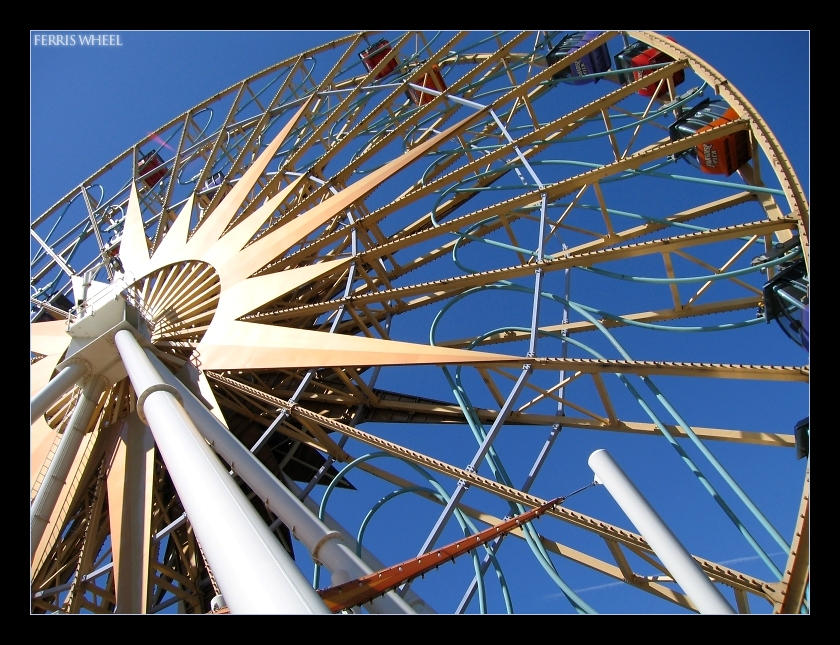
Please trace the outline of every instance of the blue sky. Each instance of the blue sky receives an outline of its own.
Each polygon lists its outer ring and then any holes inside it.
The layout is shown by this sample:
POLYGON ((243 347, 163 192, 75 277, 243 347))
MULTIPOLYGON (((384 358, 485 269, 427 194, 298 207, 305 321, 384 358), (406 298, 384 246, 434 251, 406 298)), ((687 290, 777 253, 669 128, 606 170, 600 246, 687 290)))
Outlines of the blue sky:
MULTIPOLYGON (((217 92, 279 60, 344 33, 321 31, 281 32, 171 31, 149 32, 118 30, 120 46, 90 47, 77 42, 64 46, 35 44, 34 34, 77 35, 81 32, 34 32, 30 36, 31 119, 30 218, 36 217, 93 172, 165 122, 217 92)), ((804 31, 694 32, 664 31, 716 68, 745 95, 775 132, 808 194, 810 164, 810 34, 804 31)), ((643 490, 650 492, 656 508, 674 524, 693 552, 760 577, 767 575, 745 544, 726 533, 710 544, 708 529, 698 525, 711 501, 668 495, 670 468, 657 461, 669 448, 652 448, 632 438, 610 439, 610 451, 619 454, 643 490), (657 466, 633 465, 635 456, 648 455, 657 466)), ((794 482, 803 465, 775 455, 765 462, 764 450, 737 451, 722 447, 719 458, 748 480, 741 483, 760 499, 760 508, 773 510, 779 490, 768 482, 778 469, 794 482)), ((677 609, 651 600, 645 593, 627 592, 599 576, 576 570, 568 572, 570 583, 594 609, 604 613, 668 613, 677 609)), ((733 408, 733 427, 766 428, 776 432, 792 432, 791 423, 807 415, 807 392, 800 392, 795 401, 774 401, 771 388, 755 394, 763 398, 763 415, 754 417, 755 406, 741 412, 733 408)), ((518 610, 533 613, 568 612, 568 605, 558 607, 559 589, 532 581, 529 573, 514 566, 507 570, 518 610)), ((570 471, 564 489, 537 492, 546 497, 565 494, 589 481, 584 456, 602 446, 601 438, 570 433, 566 456, 578 455, 584 464, 570 471)), ((502 436, 499 447, 513 470, 527 468, 543 437, 502 436)), ((633 530, 603 489, 584 493, 590 502, 571 507, 633 530)), ((773 328, 761 330, 771 341, 777 335, 780 365, 805 363, 805 354, 773 328)), ((693 397, 689 390, 668 392, 681 410, 702 417, 703 409, 717 402, 693 397)), ((433 523, 437 510, 426 509, 427 517, 401 517, 397 507, 387 510, 413 539, 423 541, 416 524, 433 523)), ((393 534, 381 537, 382 559, 389 563, 401 557, 393 543, 403 541, 393 534)), ((413 439, 420 450, 427 441, 430 453, 442 437, 438 432, 413 439)), ((788 511, 801 491, 792 489, 778 505, 788 511)), ((509 545, 511 560, 528 557, 521 545, 509 545)), ((417 581, 417 592, 438 593, 432 582, 417 581)), ((722 345, 716 360, 726 362, 732 349, 722 345)), ((443 592, 457 603, 463 587, 443 592)), ((382 430, 397 440, 403 428, 382 430)), ((780 515, 779 522, 791 520, 787 512, 780 515)), ((786 539, 791 527, 783 523, 786 539)), ((691 479, 684 473, 673 476, 691 479)), ((447 565, 464 568, 470 564, 447 565)))
MULTIPOLYGON (((151 32, 119 31, 123 47, 30 47, 31 89, 32 211, 40 213, 61 197, 67 188, 145 136, 148 132, 215 93, 285 57, 345 33, 334 31, 270 32, 175 31, 151 32)), ((700 32, 671 31, 681 44, 698 53, 741 89, 775 131, 807 189, 809 173, 809 140, 798 126, 810 116, 810 37, 806 31, 700 32)))

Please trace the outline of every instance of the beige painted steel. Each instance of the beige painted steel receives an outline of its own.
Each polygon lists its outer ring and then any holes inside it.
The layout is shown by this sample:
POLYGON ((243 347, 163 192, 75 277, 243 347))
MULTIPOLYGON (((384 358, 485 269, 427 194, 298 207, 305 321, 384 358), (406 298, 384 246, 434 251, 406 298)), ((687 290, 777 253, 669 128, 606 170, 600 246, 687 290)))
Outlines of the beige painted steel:
POLYGON ((798 614, 805 599, 810 581, 810 464, 809 462, 797 523, 795 528, 790 552, 782 580, 779 585, 782 599, 774 605, 774 613, 798 614))
POLYGON ((30 503, 34 497, 42 481, 61 436, 58 432, 52 429, 43 418, 31 425, 30 438, 30 503))
POLYGON ((230 369, 246 364, 251 369, 372 365, 408 365, 457 363, 468 364, 486 361, 522 361, 498 354, 487 354, 372 338, 344 336, 288 327, 276 327, 230 320, 227 324, 214 325, 205 335, 199 347, 202 365, 206 370, 230 369))
MULTIPOLYGON (((448 296, 474 286, 490 284, 496 281, 532 275, 537 267, 548 273, 570 268, 591 266, 598 263, 660 253, 666 248, 670 251, 736 238, 746 235, 770 233, 790 227, 792 222, 783 220, 779 221, 762 221, 732 226, 607 249, 574 254, 567 252, 538 263, 529 263, 432 281, 370 293, 363 293, 325 303, 303 305, 251 315, 247 319, 268 322, 279 320, 292 313, 319 313, 330 310, 341 304, 352 302, 365 304, 373 302, 380 303, 410 295, 424 294, 402 309, 430 304, 448 296)), ((432 232, 426 231, 414 234, 412 242, 418 242, 432 237, 435 232, 452 232, 479 219, 476 215, 481 211, 443 223, 432 232)), ((407 239, 381 245, 377 251, 361 254, 360 260, 372 262, 386 250, 392 252, 407 244, 407 239)), ((502 207, 492 207, 494 211, 502 207)))
POLYGON ((200 253, 219 239, 232 220, 237 209, 241 206, 248 194, 252 190, 274 154, 285 141, 288 134, 308 107, 311 100, 311 96, 301 106, 298 111, 258 157, 251 164, 233 187, 224 197, 221 202, 193 233, 188 243, 189 250, 195 249, 200 253))
POLYGON ((454 133, 462 130, 478 119, 484 111, 477 111, 424 143, 410 150, 309 210, 304 217, 299 217, 273 231, 247 248, 239 261, 250 267, 262 266, 289 249, 296 243, 303 240, 321 226, 369 193, 404 168, 447 139, 454 133))
POLYGON ((30 349, 35 352, 47 355, 52 355, 59 354, 65 350, 70 340, 66 333, 68 321, 60 320, 41 322, 30 325, 30 349))
POLYGON ((193 192, 188 198, 164 236, 155 250, 154 257, 159 258, 158 263, 162 262, 165 263, 165 258, 175 255, 180 257, 189 235, 192 214, 194 209, 195 195, 193 192))
MULTIPOLYGON (((617 581, 626 583, 678 605, 696 611, 696 608, 688 597, 683 594, 633 571, 625 557, 622 548, 628 548, 641 557, 644 553, 614 539, 602 536, 615 560, 614 564, 564 544, 540 535, 540 541, 546 549, 563 557, 606 575, 617 581)), ((736 570, 715 565, 706 560, 698 560, 711 577, 723 582, 739 591, 752 594, 772 604, 778 596, 774 585, 736 570), (717 576, 711 574, 716 570, 717 576)), ((360 463, 358 468, 400 487, 410 488, 415 485, 411 482, 368 463, 360 463)), ((456 507, 468 516, 491 525, 499 524, 504 520, 462 503, 456 507)), ((442 506, 441 499, 424 490, 418 490, 416 494, 442 506)), ((510 535, 525 540, 525 531, 518 528, 511 531, 510 535)), ((651 563, 662 570, 662 565, 653 559, 651 563)))
POLYGON ((148 585, 150 570, 152 494, 154 458, 154 441, 147 427, 139 419, 135 413, 122 422, 117 434, 110 468, 107 475, 107 483, 111 544, 116 593, 116 613, 142 614, 147 612, 148 585))
POLYGON ((81 609, 98 609, 96 601, 90 602, 86 596, 88 591, 96 591, 101 596, 114 596, 107 590, 98 588, 94 583, 84 580, 81 572, 90 570, 99 552, 99 536, 101 532, 107 497, 105 492, 104 477, 102 472, 99 468, 95 475, 85 514, 83 519, 82 540, 79 549, 79 556, 71 587, 63 603, 63 608, 69 613, 80 613, 81 609))
MULTIPOLYGON (((620 314, 621 317, 633 321, 651 323, 668 321, 709 314, 748 309, 755 310, 761 300, 754 297, 748 297, 695 306, 691 305, 685 306, 678 310, 671 310, 665 309, 653 311, 620 314)), ((542 331, 557 333, 565 332, 572 333, 591 331, 596 328, 594 323, 587 321, 578 321, 562 324, 541 326, 542 331)), ((511 331, 487 337, 477 344, 480 346, 505 342, 513 342, 527 337, 527 332, 511 331)), ((462 338, 438 343, 443 346, 458 347, 471 343, 471 339, 462 338)), ((623 321, 611 319, 598 320, 606 328, 620 327, 626 325, 623 321)))
MULTIPOLYGON (((402 196, 368 214, 362 200, 429 152, 456 139, 466 147, 468 130, 492 108, 504 118, 503 106, 525 105, 547 89, 539 84, 616 33, 610 32, 436 135, 431 129, 411 142, 406 152, 346 187, 355 170, 438 108, 442 111, 432 127, 438 128, 455 109, 440 97, 422 106, 342 168, 319 173, 404 91, 406 80, 369 113, 357 121, 314 163, 313 176, 331 179, 286 209, 315 183, 306 178, 264 177, 270 159, 322 98, 311 95, 226 193, 218 192, 197 229, 189 235, 196 208, 193 194, 176 214, 163 213, 150 247, 142 217, 148 196, 131 187, 120 252, 128 282, 133 283, 155 324, 159 355, 191 383, 221 422, 222 386, 288 410, 308 435, 286 427, 278 430, 342 461, 351 457, 334 445, 327 432, 337 431, 510 500, 534 506, 542 500, 368 434, 306 408, 329 402, 348 407, 364 404, 382 411, 423 412, 439 420, 463 416, 457 406, 392 401, 373 392, 351 371, 335 370, 340 392, 304 394, 297 406, 233 380, 220 372, 365 366, 470 364, 520 369, 525 357, 460 350, 456 340, 433 346, 387 340, 383 325, 386 313, 397 314, 441 301, 470 287, 533 274, 536 265, 548 272, 659 253, 664 261, 697 245, 732 240, 747 235, 783 238, 798 227, 807 247, 807 204, 780 147, 749 105, 701 60, 649 32, 638 32, 677 61, 455 169, 437 168, 427 183, 409 187, 402 196), (738 101, 740 121, 671 144, 668 140, 622 157, 613 140, 614 162, 546 187, 550 199, 593 189, 599 198, 605 232, 587 231, 593 239, 537 265, 531 263, 445 280, 394 287, 394 280, 452 249, 447 235, 485 218, 532 206, 541 194, 538 189, 429 227, 429 214, 388 239, 377 229, 377 222, 454 181, 511 155, 517 146, 528 159, 552 140, 567 136, 590 114, 603 116, 622 99, 688 65, 710 80, 728 101, 738 101), (669 215, 671 222, 683 222, 750 201, 762 202, 769 220, 640 243, 631 242, 664 228, 654 222, 615 231, 599 181, 702 142, 750 128, 782 178, 794 211, 780 210, 771 197, 746 191, 669 215), (315 256, 348 234, 328 225, 352 211, 357 231, 368 247, 352 259, 345 243, 342 256, 315 256), (378 263, 395 252, 438 239, 445 241, 413 262, 384 271, 378 263), (334 335, 298 326, 345 305, 348 316, 334 335), (267 305, 304 286, 315 285, 326 297, 268 309, 267 305), (353 264, 366 283, 348 298, 336 297, 353 264)), ((808 383, 809 366, 528 358, 535 370, 566 370, 595 378, 606 413, 582 410, 580 418, 562 417, 564 425, 590 430, 655 433, 654 425, 616 417, 599 375, 615 373, 808 383)), ((690 601, 658 581, 634 574, 623 549, 649 559, 649 548, 639 537, 590 517, 560 509, 554 515, 603 537, 615 565, 542 537, 548 549, 691 610, 690 601)), ((108 496, 123 515, 110 517, 116 562, 130 535, 149 535, 152 510, 151 450, 146 445, 143 464, 129 467, 129 444, 119 444, 108 482, 108 496), (142 499, 142 512, 129 516, 120 496, 142 499), (135 487, 120 486, 119 479, 135 481, 135 487)), ((778 587, 702 559, 701 565, 710 576, 737 589, 740 608, 747 592, 775 602, 800 597, 808 557, 807 543, 794 545, 785 581, 778 587)), ((68 343, 65 320, 32 325, 32 351, 48 355, 32 365, 32 383, 47 381, 68 343)), ((756 306, 757 296, 684 306, 626 313, 628 319, 662 321, 756 306)), ((760 430, 693 428, 703 438, 792 448, 794 437, 760 430)), ((452 96, 508 58, 507 51, 525 35, 518 34, 491 54, 475 57, 470 70, 449 85, 452 96)), ((36 476, 57 434, 42 418, 31 427, 32 478, 36 476)), ((361 84, 372 80, 383 63, 351 82, 336 112, 359 95, 361 84)), ((529 414, 525 407, 510 416, 515 423, 555 423, 556 416, 529 414)), ((462 32, 431 54, 417 73, 443 61, 462 32)), ((346 61, 360 41, 359 34, 334 41, 347 47, 340 57, 346 61)), ((552 326, 553 331, 581 332, 595 328, 590 322, 552 326)), ((249 83, 268 69, 216 95, 249 93, 249 83)), ((332 89, 338 63, 318 85, 318 92, 332 89)), ((122 420, 130 403, 115 403, 110 414, 122 420)), ((452 196, 439 210, 445 214, 466 199, 452 196)), ((248 410, 243 397, 239 411, 264 425, 264 418, 248 410)), ((283 86, 290 82, 302 59, 287 59, 291 66, 283 86)), ((162 131, 212 102, 212 98, 158 130, 162 131)), ((182 585, 160 582, 186 599, 190 594, 182 585)), ((481 418, 494 419, 495 411, 480 410, 481 418)), ((807 534, 807 523, 800 522, 796 535, 807 534)), ((117 603, 122 587, 115 567, 117 603)), ((553 393, 538 389, 534 402, 553 393)), ((492 523, 494 518, 473 510, 474 515, 492 523)), ((308 150, 302 146, 291 154, 296 159, 308 150)), ((717 292, 713 286, 703 293, 703 300, 717 292)), ((487 388, 498 389, 485 373, 487 388)), ((64 500, 73 497, 69 483, 64 500)), ((164 566, 151 560, 152 571, 164 566)), ((323 134, 329 121, 317 126, 323 134)))
POLYGON ((275 273, 271 273, 253 277, 233 284, 221 294, 216 311, 220 320, 234 320, 252 311, 266 302, 266 293, 278 298, 301 286, 309 283, 323 276, 335 273, 344 274, 351 260, 337 259, 275 273))
MULTIPOLYGON (((30 398, 39 392, 49 383, 64 352, 72 340, 67 333, 67 322, 58 320, 30 325, 30 350, 45 355, 30 366, 30 398)), ((34 482, 57 435, 47 424, 42 416, 31 425, 30 436, 30 487, 34 486, 34 482)))
POLYGON ((87 429, 96 425, 96 420, 101 412, 103 391, 106 387, 106 381, 97 375, 93 375, 85 379, 78 395, 74 400, 68 422, 44 475, 44 479, 32 502, 30 510, 30 553, 34 560, 37 549, 49 533, 58 529, 56 525, 50 526, 50 521, 56 512, 63 492, 74 481, 73 466, 83 452, 84 441, 89 435, 87 429))
POLYGON ((129 280, 133 277, 138 278, 142 275, 148 265, 149 254, 140 206, 136 188, 132 186, 129 197, 120 244, 119 256, 129 280))
MULTIPOLYGON (((160 267, 187 259, 193 254, 195 259, 200 259, 214 245, 230 223, 238 209, 258 180, 274 153, 284 141, 309 104, 308 99, 293 117, 245 172, 216 208, 206 217, 188 240, 181 237, 189 228, 192 206, 192 198, 183 208, 172 227, 176 236, 171 244, 163 240, 150 262, 148 243, 143 228, 136 188, 132 188, 120 252, 120 256, 126 271, 137 279, 160 267), (123 258, 124 248, 128 251, 123 258)), ((256 227, 263 223, 256 221, 256 227)), ((255 225, 252 218, 251 226, 255 225)))
POLYGON ((787 157, 778 141, 760 115, 744 96, 710 65, 678 44, 652 32, 637 32, 629 31, 630 35, 654 44, 661 51, 675 58, 692 57, 692 69, 712 86, 741 117, 748 116, 752 127, 752 133, 774 167, 773 169, 779 178, 794 217, 799 220, 800 234, 803 254, 806 260, 806 265, 810 266, 809 235, 810 211, 802 189, 787 157))
MULTIPOLYGON (((508 500, 534 507, 544 504, 546 500, 517 490, 467 470, 459 468, 326 417, 275 398, 274 401, 284 408, 290 410, 293 416, 316 421, 326 428, 338 431, 381 450, 456 479, 462 479, 470 484, 496 494, 508 500)), ((651 554, 652 550, 641 536, 616 526, 574 511, 558 506, 551 510, 547 514, 594 533, 606 540, 611 540, 628 548, 651 554)), ((710 577, 727 584, 742 586, 749 580, 749 590, 769 598, 771 593, 775 596, 776 590, 774 586, 764 581, 746 576, 729 568, 705 559, 693 556, 710 577)), ((589 555, 579 559, 590 566, 595 562, 589 555)), ((574 550, 556 551, 567 557, 573 557, 574 550)), ((225 377, 213 376, 214 380, 223 381, 225 377)), ((242 391, 253 389, 243 385, 242 391)), ((658 566, 663 567, 657 561, 650 560, 658 566)), ((383 478, 392 481, 389 477, 379 474, 383 478)))
MULTIPOLYGON (((462 178, 473 172, 484 170, 488 163, 506 158, 513 154, 515 147, 529 146, 541 140, 551 141, 574 131, 582 124, 582 118, 588 115, 592 110, 605 108, 632 94, 652 81, 666 76, 683 66, 677 62, 658 70, 654 70, 651 74, 609 93, 608 95, 523 135, 512 142, 506 142, 497 149, 491 151, 472 162, 465 164, 427 182, 421 186, 413 186, 401 196, 364 217, 359 223, 365 226, 371 226, 393 212, 406 207, 419 198, 428 195, 452 182, 462 178)), ((420 223, 428 223, 428 214, 414 225, 407 227, 402 235, 397 234, 394 239, 399 239, 416 231, 420 223)), ((528 158, 540 150, 540 146, 534 145, 523 151, 523 157, 528 158)), ((335 176, 341 178, 348 174, 360 161, 356 160, 335 176)), ((318 242, 323 244, 333 241, 338 233, 323 235, 318 242)), ((504 103, 499 99, 489 105, 493 108, 497 108, 504 103)), ((406 125, 412 123, 414 119, 410 119, 398 127, 397 132, 406 125)), ((657 229, 662 227, 652 223, 644 226, 657 229)))
POLYGON ((60 492, 52 513, 47 523, 47 527, 39 543, 33 546, 31 576, 35 574, 47 552, 53 547, 58 537, 57 532, 57 527, 62 526, 71 505, 71 501, 79 491, 79 484, 93 454, 94 445, 98 439, 99 431, 95 431, 84 436, 70 469, 70 474, 65 485, 60 492))

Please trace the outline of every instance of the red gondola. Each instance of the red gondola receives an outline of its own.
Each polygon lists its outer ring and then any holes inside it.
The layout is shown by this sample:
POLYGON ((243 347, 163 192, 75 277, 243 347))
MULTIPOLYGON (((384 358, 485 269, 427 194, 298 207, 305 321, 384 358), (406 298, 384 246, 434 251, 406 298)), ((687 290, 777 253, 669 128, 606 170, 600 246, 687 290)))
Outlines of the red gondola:
MULTIPOLYGON (((671 62, 675 59, 640 41, 635 41, 615 56, 616 66, 619 70, 671 62)), ((619 80, 623 85, 648 75, 654 71, 652 68, 644 70, 632 71, 632 74, 619 74, 619 80)), ((638 91, 641 96, 653 96, 659 83, 656 82, 638 91)), ((685 80, 685 72, 681 70, 674 74, 672 78, 675 87, 685 80)), ((656 94, 657 98, 667 92, 667 85, 663 83, 660 90, 656 94)), ((667 38, 676 43, 672 37, 667 38)))
POLYGON ((167 175, 167 170, 159 154, 155 152, 143 153, 137 165, 137 175, 142 178, 147 187, 151 188, 163 179, 167 175))
MULTIPOLYGON (((368 71, 373 70, 379 62, 381 62, 392 50, 388 40, 381 39, 360 53, 358 54, 368 71)), ((376 74, 376 79, 383 78, 395 70, 397 66, 397 60, 393 56, 380 71, 376 74)))

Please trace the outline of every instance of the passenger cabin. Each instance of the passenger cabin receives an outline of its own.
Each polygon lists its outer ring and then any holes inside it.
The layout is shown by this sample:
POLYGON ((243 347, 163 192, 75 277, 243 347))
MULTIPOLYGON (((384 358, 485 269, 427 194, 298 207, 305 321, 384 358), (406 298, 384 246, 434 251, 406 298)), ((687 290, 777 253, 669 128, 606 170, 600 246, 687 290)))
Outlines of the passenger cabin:
MULTIPOLYGON (((616 69, 621 70, 628 70, 630 71, 618 74, 619 82, 624 85, 649 75, 656 69, 633 70, 633 68, 673 62, 673 58, 642 42, 636 41, 628 46, 615 56, 616 69)), ((667 93, 667 83, 662 83, 658 92, 659 81, 637 91, 639 95, 650 97, 656 93, 656 98, 663 98, 667 93)), ((673 85, 677 86, 685 80, 684 70, 680 70, 672 76, 673 85)), ((668 37, 668 39, 675 42, 673 38, 668 37)))
MULTIPOLYGON (((369 47, 365 50, 358 54, 366 68, 369 71, 373 70, 378 64, 392 52, 389 41, 385 39, 381 39, 369 47)), ((393 72, 397 67, 397 62, 396 57, 392 57, 380 71, 376 75, 375 79, 381 79, 393 72)))
POLYGON ((198 201, 201 208, 206 209, 220 188, 221 188, 226 192, 227 185, 223 182, 225 177, 224 172, 218 171, 205 181, 203 187, 198 194, 198 201))
POLYGON ((137 176, 142 179, 146 186, 150 188, 154 186, 164 178, 167 174, 167 170, 160 155, 153 151, 148 153, 141 153, 141 157, 137 164, 137 176))
MULTIPOLYGON (((606 42, 573 63, 568 67, 553 75, 552 79, 569 79, 569 83, 577 85, 596 82, 599 78, 586 78, 589 74, 604 72, 610 69, 611 63, 610 54, 606 42)), ((547 65, 552 65, 556 62, 581 48, 603 33, 599 31, 583 31, 570 33, 564 36, 558 44, 552 48, 546 56, 547 65)))
MULTIPOLYGON (((434 65, 429 72, 415 77, 412 82, 417 85, 441 92, 445 91, 447 87, 440 70, 438 66, 434 65)), ((426 92, 413 88, 409 88, 406 92, 406 96, 417 105, 421 106, 433 100, 437 95, 430 92, 426 92)))
POLYGON ((794 433, 797 459, 800 459, 809 455, 809 440, 810 428, 809 417, 805 417, 796 423, 794 427, 794 433))
MULTIPOLYGON (((746 129, 708 142, 699 145, 691 152, 696 158, 702 171, 709 174, 731 175, 751 159, 750 137, 746 129)), ((671 141, 675 141, 697 133, 701 133, 715 127, 739 119, 738 113, 723 102, 705 99, 679 117, 669 128, 671 141)))
POLYGON ((807 283, 805 277, 806 271, 804 258, 784 267, 775 277, 766 282, 763 290, 764 300, 764 314, 768 323, 773 320, 777 322, 785 334, 804 349, 809 350, 809 303, 807 283))

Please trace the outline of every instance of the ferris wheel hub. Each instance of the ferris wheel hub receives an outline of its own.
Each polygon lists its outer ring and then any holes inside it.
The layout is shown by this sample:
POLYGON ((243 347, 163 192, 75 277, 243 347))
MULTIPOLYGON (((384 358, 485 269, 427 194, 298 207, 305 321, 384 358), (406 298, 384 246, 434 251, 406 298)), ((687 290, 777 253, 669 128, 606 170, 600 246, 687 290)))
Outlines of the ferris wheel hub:
POLYGON ((98 292, 99 297, 93 301, 83 317, 69 324, 67 333, 72 337, 64 360, 56 366, 58 371, 75 362, 84 361, 90 368, 89 372, 103 376, 109 387, 125 378, 127 374, 115 346, 114 337, 117 332, 123 329, 129 329, 143 341, 150 341, 151 331, 145 318, 136 307, 126 301, 124 297, 110 285, 104 285, 108 288, 98 292))

